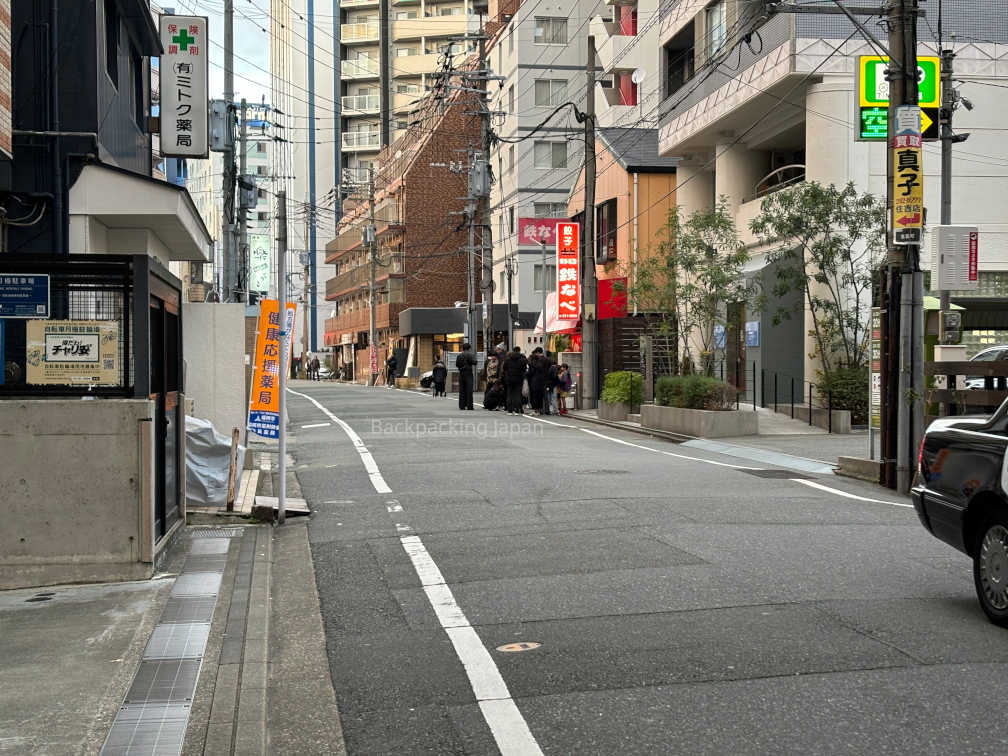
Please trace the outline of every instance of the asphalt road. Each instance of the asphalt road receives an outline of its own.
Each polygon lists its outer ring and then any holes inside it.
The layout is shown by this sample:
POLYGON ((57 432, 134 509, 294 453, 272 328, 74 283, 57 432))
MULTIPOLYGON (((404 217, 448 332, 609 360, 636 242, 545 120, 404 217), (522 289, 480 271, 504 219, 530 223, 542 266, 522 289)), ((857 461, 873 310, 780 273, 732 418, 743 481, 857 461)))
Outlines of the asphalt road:
POLYGON ((293 388, 318 402, 293 394, 288 401, 296 475, 315 512, 309 527, 332 676, 350 754, 474 753, 555 754, 1008 754, 1008 733, 1001 725, 1008 686, 1008 635, 987 623, 974 600, 968 560, 926 534, 906 500, 849 479, 814 476, 832 492, 792 480, 798 474, 761 472, 764 466, 576 421, 553 424, 482 411, 459 412, 454 396, 439 401, 413 392, 297 381, 293 388), (507 644, 542 645, 509 653, 496 649, 507 644))

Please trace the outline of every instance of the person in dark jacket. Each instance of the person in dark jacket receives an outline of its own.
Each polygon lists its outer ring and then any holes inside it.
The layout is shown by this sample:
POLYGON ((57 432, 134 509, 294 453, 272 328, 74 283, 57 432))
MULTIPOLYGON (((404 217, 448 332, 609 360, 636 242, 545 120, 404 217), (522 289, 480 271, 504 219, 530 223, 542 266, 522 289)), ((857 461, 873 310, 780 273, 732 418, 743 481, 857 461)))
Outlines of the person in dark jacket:
POLYGON ((473 410, 474 367, 477 363, 470 344, 464 343, 463 350, 456 359, 456 366, 459 371, 460 384, 459 397, 459 410, 473 410))
POLYGON ((521 353, 520 347, 516 346, 508 355, 504 362, 502 369, 502 375, 507 391, 507 410, 509 414, 523 414, 522 407, 522 385, 525 379, 528 368, 527 359, 521 353))
POLYGON ((537 415, 541 415, 544 405, 546 378, 547 380, 548 361, 541 347, 537 347, 533 352, 529 361, 528 374, 530 406, 537 415))
POLYGON ((433 397, 446 397, 445 387, 447 376, 447 369, 442 361, 438 360, 434 366, 432 371, 433 397))
POLYGON ((557 363, 553 361, 547 352, 545 359, 546 378, 544 392, 544 403, 543 414, 548 415, 559 413, 557 405, 556 392, 556 388, 558 381, 558 367, 557 363))
POLYGON ((395 355, 391 354, 386 363, 386 369, 387 387, 392 388, 395 384, 395 377, 398 363, 395 355))

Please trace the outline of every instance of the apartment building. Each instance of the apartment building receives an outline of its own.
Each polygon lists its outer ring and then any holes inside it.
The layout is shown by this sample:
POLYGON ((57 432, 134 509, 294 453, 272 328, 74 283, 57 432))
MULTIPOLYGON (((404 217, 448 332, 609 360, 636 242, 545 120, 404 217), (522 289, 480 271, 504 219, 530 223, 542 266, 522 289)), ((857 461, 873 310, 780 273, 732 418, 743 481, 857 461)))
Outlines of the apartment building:
MULTIPOLYGON (((459 217, 467 187, 467 177, 447 167, 470 142, 479 139, 479 121, 466 113, 470 106, 455 93, 445 113, 427 108, 424 122, 409 128, 406 135, 381 152, 375 162, 375 195, 374 222, 377 248, 375 320, 377 361, 380 368, 389 354, 399 350, 400 366, 405 365, 409 346, 399 332, 400 313, 410 308, 450 307, 467 297, 467 256, 461 252, 468 239, 459 217)), ((370 208, 360 192, 345 202, 345 211, 333 240, 327 245, 328 259, 337 273, 326 282, 327 311, 325 345, 336 352, 335 366, 346 379, 366 380, 370 371, 369 329, 371 313, 369 303, 370 253, 362 242, 362 231, 370 222, 370 208)))
MULTIPOLYGON (((569 101, 584 110, 588 30, 595 17, 613 19, 613 7, 597 0, 559 0, 548 3, 512 3, 491 9, 491 20, 500 26, 488 48, 490 68, 504 80, 491 88, 494 109, 502 113, 493 127, 502 140, 490 156, 496 180, 491 190, 490 219, 493 242, 494 303, 507 303, 507 260, 517 272, 510 281, 517 311, 540 311, 543 286, 550 292, 555 287, 555 266, 548 259, 544 270, 538 236, 527 229, 552 226, 556 221, 534 221, 567 217, 567 198, 583 161, 583 130, 570 107, 536 130, 557 106, 569 101)), ((597 99, 600 119, 609 101, 601 94, 597 99)))
MULTIPOLYGON (((339 183, 339 132, 340 104, 339 17, 342 12, 338 3, 312 0, 270 0, 271 103, 278 112, 275 116, 276 135, 280 138, 271 157, 273 181, 268 199, 271 213, 275 213, 277 192, 282 189, 287 192, 288 271, 301 271, 301 254, 307 254, 309 291, 307 348, 313 352, 322 348, 325 326, 318 306, 324 297, 324 282, 333 272, 325 264, 324 242, 332 235, 339 212, 336 189, 339 183)), ((295 343, 302 342, 303 322, 298 317, 294 337, 295 343)), ((300 278, 291 285, 301 285, 300 278)))
MULTIPOLYGON (((859 190, 885 197, 887 168, 885 137, 864 142, 858 82, 859 57, 879 54, 845 17, 839 15, 774 13, 764 16, 765 4, 737 0, 680 0, 662 4, 659 38, 662 73, 659 149, 662 155, 680 157, 676 198, 686 213, 713 205, 715 197, 726 196, 741 235, 753 254, 748 275, 773 280, 757 241, 748 229, 766 194, 805 180, 841 186, 853 181, 859 190), (729 61, 713 71, 711 62, 729 61)), ((952 222, 978 226, 980 233, 980 291, 972 294, 991 301, 1008 296, 1008 225, 1004 221, 1003 197, 1008 193, 1008 161, 1004 161, 1000 132, 1006 113, 1002 89, 1008 85, 1008 19, 979 0, 947 0, 944 4, 945 45, 954 48, 957 86, 973 107, 955 112, 955 131, 970 133, 968 142, 953 146, 952 222)), ((810 314, 774 324, 772 308, 746 314, 743 319, 759 323, 763 335, 760 346, 741 347, 748 362, 770 367, 799 381, 815 379, 810 314)), ((932 224, 938 217, 940 189, 940 143, 925 142, 925 201, 932 224)), ((938 48, 929 30, 937 27, 936 8, 928 3, 918 25, 918 56, 935 56, 938 48)), ((873 31, 885 41, 884 29, 872 24, 873 31)))
POLYGON ((339 33, 341 45, 339 80, 341 153, 340 159, 342 174, 351 181, 363 181, 378 152, 403 134, 413 119, 411 113, 432 82, 432 76, 441 68, 445 54, 460 55, 473 49, 473 44, 451 40, 478 30, 479 19, 474 13, 473 0, 341 0, 339 33))

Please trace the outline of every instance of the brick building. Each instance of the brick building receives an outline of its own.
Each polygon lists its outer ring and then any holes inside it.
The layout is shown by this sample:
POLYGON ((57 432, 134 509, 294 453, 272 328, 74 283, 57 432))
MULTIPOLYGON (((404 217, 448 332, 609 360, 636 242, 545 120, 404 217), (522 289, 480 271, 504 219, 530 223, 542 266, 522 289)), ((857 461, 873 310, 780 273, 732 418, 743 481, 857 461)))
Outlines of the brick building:
MULTIPOLYGON (((467 261, 464 252, 468 234, 461 214, 467 189, 466 174, 449 170, 449 163, 464 161, 467 146, 479 143, 479 118, 473 114, 473 103, 455 93, 444 112, 426 106, 405 135, 381 152, 375 165, 375 222, 378 262, 376 276, 376 336, 379 371, 392 350, 398 350, 400 371, 409 358, 411 365, 430 365, 434 346, 420 354, 399 337, 399 313, 411 307, 442 307, 467 299, 467 261)), ((335 266, 336 275, 326 282, 325 345, 334 351, 334 364, 344 377, 366 380, 369 373, 369 252, 362 243, 362 231, 368 223, 369 211, 365 188, 346 200, 336 236, 326 247, 326 262, 335 266)))

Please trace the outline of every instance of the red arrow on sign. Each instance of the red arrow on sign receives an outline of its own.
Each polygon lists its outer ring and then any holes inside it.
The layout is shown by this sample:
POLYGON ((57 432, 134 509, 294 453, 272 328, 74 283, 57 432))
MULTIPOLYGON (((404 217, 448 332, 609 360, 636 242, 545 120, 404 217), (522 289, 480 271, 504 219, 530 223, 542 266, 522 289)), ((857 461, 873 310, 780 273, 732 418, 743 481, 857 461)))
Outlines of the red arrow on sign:
POLYGON ((905 227, 908 225, 920 223, 921 217, 920 213, 916 213, 915 215, 911 216, 903 216, 899 218, 896 222, 901 225, 905 227))

